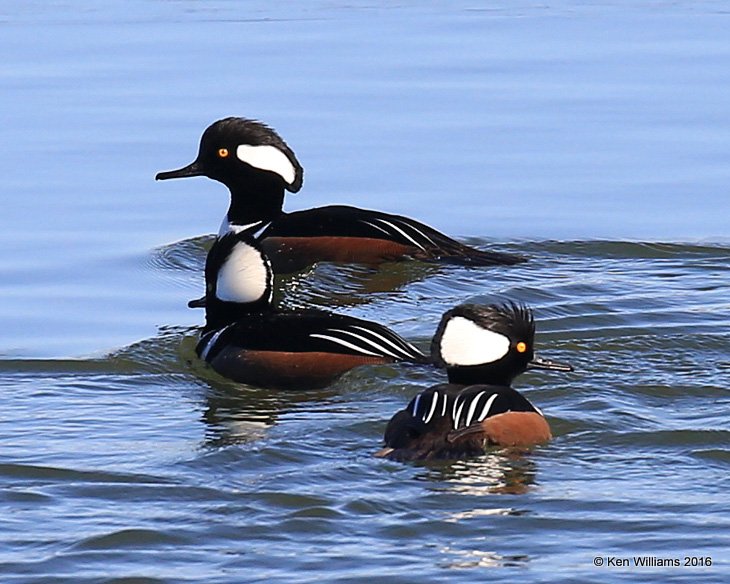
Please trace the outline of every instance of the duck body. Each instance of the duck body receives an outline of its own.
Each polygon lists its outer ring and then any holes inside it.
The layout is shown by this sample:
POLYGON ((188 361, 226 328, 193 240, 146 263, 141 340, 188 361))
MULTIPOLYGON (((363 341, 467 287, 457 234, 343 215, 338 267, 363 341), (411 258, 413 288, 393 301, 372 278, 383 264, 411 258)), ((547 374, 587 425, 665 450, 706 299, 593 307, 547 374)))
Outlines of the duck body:
POLYGON ((297 270, 318 261, 373 264, 410 259, 431 262, 446 261, 450 263, 472 266, 507 265, 521 262, 521 258, 505 254, 478 250, 467 246, 442 234, 429 226, 406 217, 344 205, 333 205, 289 213, 282 213, 261 232, 259 239, 273 263, 275 271, 281 272, 297 270))
POLYGON ((541 411, 519 392, 511 387, 512 380, 529 368, 572 372, 572 366, 536 356, 534 352, 535 323, 531 310, 521 305, 509 303, 502 305, 479 306, 468 304, 458 306, 444 313, 431 345, 431 355, 434 362, 446 370, 449 382, 435 386, 417 394, 405 408, 394 415, 387 425, 384 436, 384 447, 376 456, 399 460, 424 460, 459 458, 482 454, 489 446, 512 447, 530 447, 550 440, 552 436, 549 425, 541 411))
POLYGON ((225 118, 209 126, 202 135, 198 156, 194 162, 178 170, 158 173, 157 180, 198 176, 204 176, 223 183, 230 191, 230 205, 218 235, 230 231, 245 231, 258 237, 277 272, 294 271, 320 261, 355 263, 374 263, 412 259, 478 266, 511 265, 526 261, 517 255, 479 250, 465 245, 420 222, 401 216, 348 206, 335 205, 288 213, 283 212, 285 191, 296 193, 303 185, 303 170, 292 150, 274 130, 257 121, 243 118, 225 118))
POLYGON ((526 447, 549 441, 552 437, 549 425, 539 410, 521 394, 511 387, 488 385, 463 386, 456 384, 441 384, 416 395, 406 408, 397 413, 390 421, 385 431, 385 447, 377 455, 397 460, 417 460, 448 459, 480 455, 490 446, 513 447, 526 447))
POLYGON ((287 389, 324 387, 349 370, 359 366, 407 361, 424 364, 429 360, 418 350, 389 329, 376 323, 344 315, 315 310, 303 310, 290 312, 272 312, 248 314, 228 325, 205 332, 199 341, 196 352, 220 374, 235 381, 257 386, 287 389))
POLYGON ((324 387, 349 370, 360 365, 402 362, 429 363, 428 357, 393 331, 377 323, 345 315, 318 310, 278 311, 271 305, 273 274, 270 264, 260 245, 249 234, 229 232, 216 240, 206 259, 206 323, 196 349, 197 355, 220 374, 235 381, 257 386, 287 389, 324 387))

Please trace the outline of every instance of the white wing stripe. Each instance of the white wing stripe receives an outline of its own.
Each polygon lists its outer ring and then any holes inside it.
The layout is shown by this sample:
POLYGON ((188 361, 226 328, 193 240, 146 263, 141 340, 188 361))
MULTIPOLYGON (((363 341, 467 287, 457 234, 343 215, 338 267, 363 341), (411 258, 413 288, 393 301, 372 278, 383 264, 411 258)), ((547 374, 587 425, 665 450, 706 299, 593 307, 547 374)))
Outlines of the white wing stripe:
POLYGON ((394 358, 405 357, 409 356, 401 351, 400 355, 395 354, 382 346, 371 340, 354 332, 348 330, 342 329, 328 329, 328 332, 335 333, 341 333, 353 337, 370 346, 375 348, 384 354, 390 356, 394 358))
MULTIPOLYGON (((401 227, 407 227, 432 245, 437 247, 437 244, 427 235, 415 225, 403 218, 395 220, 401 227)), ((375 221, 379 221, 387 225, 414 243, 419 247, 425 251, 425 248, 410 236, 393 222, 380 218, 376 218, 375 221)), ((379 230, 387 235, 391 235, 393 234, 372 222, 364 220, 361 220, 361 222, 379 230)))
POLYGON ((403 225, 408 227, 433 245, 436 246, 435 242, 413 224, 410 221, 402 220, 399 222, 403 225))
POLYGON ((364 223, 379 230, 387 235, 391 235, 388 231, 377 225, 371 222, 363 220, 361 220, 363 224, 364 223))
POLYGON ((490 396, 485 405, 480 415, 478 416, 477 421, 481 422, 486 418, 493 403, 497 396, 496 392, 490 396))
POLYGON ((330 341, 335 343, 346 347, 366 355, 377 356, 383 356, 366 350, 353 344, 341 339, 322 334, 312 333, 309 337, 315 338, 319 338, 330 341))
POLYGON ((426 251, 425 248, 409 235, 397 226, 381 218, 374 219, 394 229, 402 235, 407 239, 412 242, 418 247, 424 251, 426 251))
POLYGON ((398 345, 389 339, 382 335, 374 331, 362 326, 353 325, 352 328, 364 331, 368 333, 387 344, 397 351, 407 356, 413 356, 408 354, 404 347, 398 345))
POLYGON ((441 415, 442 417, 445 416, 446 412, 448 399, 446 394, 444 394, 443 397, 443 403, 441 415))
POLYGON ((432 401, 430 410, 427 416, 423 418, 424 423, 428 424, 432 418, 435 411, 436 406, 438 402, 439 396, 438 392, 434 391, 432 395, 432 401))
POLYGON ((422 356, 421 352, 414 346, 409 343, 403 339, 397 339, 401 341, 401 345, 396 344, 395 342, 380 334, 363 326, 353 325, 352 329, 354 328, 365 331, 369 333, 392 346, 395 350, 404 351, 404 349, 408 349, 412 355, 409 356, 422 356))
POLYGON ((465 422, 465 426, 470 426, 472 418, 476 409, 478 402, 482 395, 484 395, 485 391, 481 391, 477 396, 472 399, 467 415, 466 421, 465 422))

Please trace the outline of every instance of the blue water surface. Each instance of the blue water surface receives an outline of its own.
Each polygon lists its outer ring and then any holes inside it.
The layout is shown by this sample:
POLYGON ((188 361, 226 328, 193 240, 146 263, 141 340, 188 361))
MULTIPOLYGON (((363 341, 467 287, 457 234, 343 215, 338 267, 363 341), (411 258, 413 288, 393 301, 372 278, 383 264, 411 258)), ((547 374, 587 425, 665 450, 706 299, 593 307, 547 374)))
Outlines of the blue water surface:
POLYGON ((647 582, 727 580, 730 521, 725 507, 728 467, 728 234, 730 167, 730 11, 725 1, 383 2, 252 2, 173 0, 46 2, 0 2, 0 130, 2 134, 0 240, 0 480, 5 508, 0 546, 0 572, 6 582, 129 582, 358 581, 375 576, 396 581, 552 580, 634 581, 637 571, 598 569, 593 556, 712 555, 715 564, 700 570, 654 568, 637 574, 647 582), (457 302, 507 296, 535 305, 545 345, 583 371, 570 378, 528 378, 557 433, 555 444, 526 458, 490 457, 437 469, 373 462, 384 423, 417 389, 439 380, 390 368, 358 372, 330 392, 295 397, 233 387, 196 366, 192 348, 202 313, 186 309, 186 301, 201 294, 204 252, 228 205, 226 188, 205 178, 155 183, 154 174, 192 162, 204 127, 229 114, 261 119, 278 130, 305 166, 305 188, 285 201, 288 211, 339 202, 409 215, 480 246, 527 253, 533 261, 512 271, 388 268, 379 278, 328 267, 285 284, 289 305, 315 304, 382 321, 426 347, 441 312, 457 302))

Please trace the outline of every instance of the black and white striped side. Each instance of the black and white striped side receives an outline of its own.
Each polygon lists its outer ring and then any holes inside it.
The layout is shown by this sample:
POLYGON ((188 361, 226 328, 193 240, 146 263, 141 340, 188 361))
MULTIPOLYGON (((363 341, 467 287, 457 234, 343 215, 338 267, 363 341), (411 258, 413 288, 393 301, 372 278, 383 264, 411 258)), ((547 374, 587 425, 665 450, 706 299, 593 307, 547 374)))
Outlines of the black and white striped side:
POLYGON ((422 259, 441 260, 447 259, 452 262, 473 265, 485 266, 501 264, 511 265, 525 261, 521 257, 503 253, 484 251, 469 247, 451 238, 423 223, 407 217, 374 211, 359 210, 357 222, 371 232, 368 236, 388 240, 415 247, 419 250, 415 255, 422 259))
POLYGON ((532 403, 512 388, 491 386, 473 386, 455 392, 454 386, 442 385, 418 394, 412 400, 406 408, 412 417, 426 425, 444 418, 448 417, 452 430, 459 430, 481 422, 491 416, 511 411, 542 413, 532 403))
POLYGON ((327 354, 332 356, 376 358, 391 362, 402 361, 421 363, 431 362, 428 357, 393 331, 379 324, 344 315, 315 310, 301 310, 288 312, 271 311, 241 314, 233 321, 223 322, 217 327, 206 330, 198 346, 198 354, 205 359, 213 359, 223 347, 234 347, 246 351, 260 351, 280 353, 296 353, 327 354))
POLYGON ((202 335, 197 345, 196 350, 200 358, 206 361, 222 335, 229 329, 230 325, 228 325, 216 330, 211 331, 202 335))
POLYGON ((374 211, 368 219, 360 219, 361 223, 368 226, 385 235, 390 239, 395 241, 399 241, 407 245, 413 245, 424 251, 437 247, 438 245, 426 232, 427 230, 424 225, 404 217, 392 215, 387 215, 378 216, 374 211))
POLYGON ((426 360, 425 355, 414 346, 392 331, 380 325, 366 321, 359 321, 348 323, 343 323, 339 326, 329 327, 322 330, 310 333, 310 338, 331 344, 333 353, 345 348, 358 354, 369 356, 388 357, 397 360, 426 360))

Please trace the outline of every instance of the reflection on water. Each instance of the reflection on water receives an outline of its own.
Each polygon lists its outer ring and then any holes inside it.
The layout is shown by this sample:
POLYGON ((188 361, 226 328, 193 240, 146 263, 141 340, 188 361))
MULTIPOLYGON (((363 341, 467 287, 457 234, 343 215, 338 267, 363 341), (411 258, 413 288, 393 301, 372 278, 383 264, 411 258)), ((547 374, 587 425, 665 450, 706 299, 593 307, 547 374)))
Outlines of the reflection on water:
MULTIPOLYGON (((450 462, 437 465, 428 464, 427 473, 420 478, 434 483, 433 489, 467 495, 524 494, 535 484, 537 471, 532 452, 510 448, 490 452, 478 458, 450 462)), ((480 514, 484 510, 475 510, 449 517, 454 520, 480 514)), ((490 508, 486 513, 493 513, 490 508)))
POLYGON ((201 417, 206 426, 206 446, 217 447, 245 443, 262 439, 266 436, 266 429, 274 425, 280 417, 310 402, 320 404, 336 395, 336 391, 296 391, 288 392, 267 390, 233 383, 222 379, 214 373, 208 377, 216 376, 215 380, 209 380, 211 385, 206 392, 206 406, 201 417))
POLYGON ((529 557, 525 555, 502 555, 492 552, 474 549, 460 549, 448 546, 439 550, 444 554, 452 556, 452 559, 441 563, 445 568, 454 569, 484 568, 507 567, 526 567, 529 561, 529 557))
MULTIPOLYGON (((222 379, 194 356, 198 327, 160 325, 157 335, 96 360, 2 361, 3 372, 13 390, 4 394, 5 434, 0 479, 19 492, 35 492, 64 507, 64 518, 49 518, 44 505, 29 513, 30 501, 9 501, 15 513, 30 514, 8 538, 21 550, 29 538, 65 549, 96 536, 146 528, 167 537, 179 531, 213 549, 233 549, 234 558, 208 550, 223 566, 248 569, 246 550, 257 548, 268 563, 255 574, 282 573, 282 581, 308 565, 303 556, 325 554, 324 577, 352 566, 333 551, 332 541, 347 541, 357 565, 376 566, 386 575, 396 545, 434 579, 450 569, 480 579, 472 570, 510 566, 540 570, 536 558, 557 558, 563 566, 582 561, 586 545, 604 545, 627 553, 641 520, 626 521, 626 499, 635 515, 656 518, 653 532, 672 535, 671 549, 704 549, 707 529, 726 534, 727 522, 722 515, 727 459, 722 386, 727 340, 724 267, 715 248, 661 249, 662 257, 642 257, 657 250, 643 245, 596 243, 593 255, 588 243, 532 242, 523 245, 535 259, 530 269, 479 271, 441 267, 377 303, 361 305, 368 316, 411 326, 418 339, 428 339, 442 310, 457 301, 505 295, 531 301, 537 310, 539 343, 557 359, 574 362, 580 371, 569 381, 530 374, 524 385, 554 423, 556 439, 532 451, 497 450, 463 461, 400 464, 373 460, 387 420, 418 391, 442 379, 433 369, 383 366, 356 369, 325 391, 279 392, 248 387, 222 379), (125 484, 123 489, 96 488, 76 469, 122 470, 133 476, 161 476, 154 484, 125 484), (17 468, 26 464, 73 470, 69 480, 19 476, 17 468), (47 523, 66 530, 82 526, 63 542, 32 527, 47 523), (588 525, 592 526, 580 551, 568 546, 588 525), (93 491, 91 518, 69 521, 88 506, 93 491), (95 518, 103 516, 109 525, 100 530, 95 518), (180 500, 173 510, 159 501, 180 500), (686 484, 693 484, 693 499, 687 500, 686 484), (703 524, 702 535, 687 527, 703 524)), ((195 243, 174 260, 181 267, 168 273, 192 275, 205 250, 195 243)), ((116 564, 105 554, 103 569, 111 562, 121 575, 130 550, 119 545, 110 551, 125 559, 116 564)), ((356 288, 369 272, 352 269, 340 286, 356 288)), ((319 266, 334 283, 342 270, 337 266, 319 266)), ((314 271, 311 296, 327 292, 314 271)), ((187 556, 195 544, 182 543, 181 554, 187 556)), ((405 274, 422 274, 420 267, 406 267, 405 274)), ((57 573, 55 563, 43 573, 57 573)), ((17 556, 29 563, 28 551, 17 556)))
POLYGON ((189 371, 190 367, 198 360, 195 351, 199 327, 165 325, 159 327, 157 336, 139 341, 121 349, 109 353, 105 360, 112 363, 128 365, 130 369, 159 373, 176 374, 189 371))
POLYGON ((273 425, 276 421, 278 414, 282 412, 283 404, 269 394, 262 394, 254 389, 241 388, 235 393, 229 392, 222 388, 209 388, 206 393, 206 406, 202 413, 202 421, 206 424, 205 445, 209 447, 221 447, 234 444, 241 444, 262 439, 266 434, 266 429, 273 425))
POLYGON ((383 264, 377 266, 322 263, 318 264, 306 272, 292 276, 280 277, 278 297, 282 306, 290 308, 320 307, 324 309, 355 306, 383 300, 401 291, 410 284, 424 280, 448 268, 435 264, 414 261, 383 264))
POLYGON ((153 269, 177 272, 190 272, 202 277, 207 252, 212 246, 215 239, 214 235, 204 235, 179 241, 156 248, 152 253, 150 260, 150 264, 153 269))
MULTIPOLYGON (((537 467, 533 452, 509 448, 491 451, 481 457, 435 465, 429 463, 426 474, 417 478, 430 483, 429 489, 437 492, 442 497, 453 494, 458 496, 459 505, 453 510, 444 511, 442 520, 446 523, 468 526, 472 524, 495 523, 501 518, 529 517, 534 514, 530 502, 523 497, 530 491, 537 488, 537 467), (519 496, 519 507, 504 504, 508 501, 497 495, 506 495, 511 502, 514 496, 519 496)), ((447 558, 438 562, 446 569, 461 569, 508 567, 524 567, 531 561, 528 554, 513 554, 497 551, 501 546, 496 544, 493 537, 474 537, 468 540, 456 539, 438 550, 447 558)))
MULTIPOLYGON (((324 309, 335 309, 339 307, 350 307, 383 300, 403 290, 410 284, 424 280, 453 267, 432 263, 411 261, 381 264, 374 266, 362 264, 338 264, 322 262, 300 272, 275 276, 275 289, 274 304, 284 309, 292 309, 318 307, 324 309)), ((149 260, 150 268, 171 274, 182 283, 187 284, 192 281, 200 286, 201 296, 204 291, 204 270, 206 255, 213 243, 215 236, 207 235, 180 241, 157 248, 149 260)))

